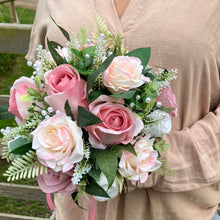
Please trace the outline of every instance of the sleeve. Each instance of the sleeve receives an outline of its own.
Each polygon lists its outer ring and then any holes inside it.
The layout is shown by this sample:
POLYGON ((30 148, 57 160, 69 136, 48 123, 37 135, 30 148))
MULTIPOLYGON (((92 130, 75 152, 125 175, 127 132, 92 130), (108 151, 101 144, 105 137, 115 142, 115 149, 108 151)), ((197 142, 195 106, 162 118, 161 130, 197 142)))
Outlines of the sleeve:
POLYGON ((36 60, 36 49, 39 44, 41 44, 45 49, 45 41, 47 32, 48 24, 50 20, 47 2, 47 0, 38 0, 37 11, 36 9, 36 14, 33 26, 31 33, 29 47, 26 57, 27 60, 31 60, 32 62, 36 60))
POLYGON ((168 151, 161 156, 168 162, 171 169, 175 171, 176 175, 175 177, 167 176, 160 176, 155 174, 150 175, 149 179, 146 183, 137 185, 142 188, 154 187, 155 190, 167 192, 184 191, 203 187, 220 181, 220 103, 214 111, 209 113, 203 118, 195 123, 192 127, 184 129, 180 131, 174 131, 169 134, 164 136, 164 138, 170 146, 168 151))

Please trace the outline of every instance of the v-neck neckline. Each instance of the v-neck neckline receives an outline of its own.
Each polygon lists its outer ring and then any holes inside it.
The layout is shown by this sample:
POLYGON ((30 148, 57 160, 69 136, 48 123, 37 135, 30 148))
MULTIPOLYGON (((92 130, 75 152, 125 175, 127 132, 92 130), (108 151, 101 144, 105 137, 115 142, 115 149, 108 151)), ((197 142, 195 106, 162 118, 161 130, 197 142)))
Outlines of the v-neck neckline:
POLYGON ((121 18, 120 18, 115 2, 115 0, 112 0, 112 2, 114 10, 116 13, 119 21, 121 22, 122 19, 125 13, 132 1, 132 0, 129 1, 121 16, 121 18))
POLYGON ((98 10, 98 13, 100 13, 101 17, 105 18, 107 23, 108 17, 109 16, 111 16, 112 22, 108 25, 111 25, 115 33, 119 32, 122 38, 131 30, 141 17, 142 12, 144 15, 144 12, 148 6, 152 1, 153 0, 130 0, 130 1, 123 14, 120 20, 114 2, 114 0, 104 0, 106 1, 100 0, 94 0, 95 4, 95 6, 98 10), (109 12, 105 13, 107 9, 108 11, 109 12))

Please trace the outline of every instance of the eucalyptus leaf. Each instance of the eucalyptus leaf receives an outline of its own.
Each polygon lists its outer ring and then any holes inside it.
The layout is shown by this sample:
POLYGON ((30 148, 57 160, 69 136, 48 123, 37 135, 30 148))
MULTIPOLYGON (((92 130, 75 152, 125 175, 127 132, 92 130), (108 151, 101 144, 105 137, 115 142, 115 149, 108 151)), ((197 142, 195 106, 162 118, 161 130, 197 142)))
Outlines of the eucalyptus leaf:
POLYGON ((104 189, 96 183, 96 182, 92 177, 91 179, 87 185, 86 188, 85 192, 91 195, 103 197, 110 198, 110 197, 104 189))
POLYGON ((147 48, 139 48, 129 52, 130 53, 125 54, 128 56, 131 56, 139 58, 141 60, 141 64, 142 64, 144 68, 146 67, 150 59, 151 53, 151 48, 149 47, 147 48))
POLYGON ((96 160, 99 167, 106 177, 108 181, 109 187, 110 188, 114 181, 116 177, 116 174, 118 166, 118 154, 113 150, 103 150, 97 155, 96 160))
POLYGON ((32 146, 32 139, 28 139, 20 137, 18 138, 17 138, 13 140, 8 142, 8 145, 10 153, 20 155, 25 155, 26 153, 27 152, 33 148, 31 148, 32 146))
POLYGON ((66 38, 69 42, 70 41, 70 37, 67 31, 56 23, 54 19, 50 16, 53 21, 63 34, 66 38))
POLYGON ((168 150, 169 146, 166 142, 165 140, 159 140, 161 141, 156 141, 153 146, 157 151, 161 153, 161 152, 166 151, 168 150))
POLYGON ((79 127, 85 127, 96 124, 102 123, 102 120, 88 110, 80 106, 78 106, 78 115, 77 122, 79 127))
POLYGON ((100 74, 106 70, 109 66, 114 58, 116 54, 115 50, 102 64, 99 69, 89 75, 87 82, 87 91, 90 91, 91 90, 94 83, 100 74))

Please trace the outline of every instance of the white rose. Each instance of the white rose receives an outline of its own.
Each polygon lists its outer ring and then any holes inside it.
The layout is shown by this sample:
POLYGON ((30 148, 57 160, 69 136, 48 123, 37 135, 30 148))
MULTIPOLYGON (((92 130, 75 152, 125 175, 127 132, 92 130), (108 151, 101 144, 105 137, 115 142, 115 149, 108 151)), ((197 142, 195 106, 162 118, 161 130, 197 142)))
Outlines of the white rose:
POLYGON ((119 163, 119 172, 122 176, 127 178, 132 181, 134 185, 136 181, 140 181, 142 183, 146 182, 148 178, 148 173, 156 170, 161 166, 161 162, 157 160, 158 155, 157 151, 153 149, 153 145, 154 139, 149 139, 149 135, 144 137, 140 138, 136 144, 135 145, 135 149, 137 156, 129 152, 124 150, 122 153, 121 159, 119 163))
POLYGON ((103 82, 106 87, 108 87, 109 91, 113 93, 119 93, 127 91, 131 89, 140 87, 142 85, 147 81, 150 79, 146 77, 142 74, 143 67, 139 58, 126 56, 118 56, 114 58, 112 62, 103 74, 103 82))
MULTIPOLYGON (((117 180, 115 178, 115 180, 110 188, 108 189, 109 186, 108 183, 106 176, 102 173, 101 172, 100 179, 97 183, 99 185, 103 188, 110 197, 111 198, 113 198, 117 196, 119 191, 119 185, 117 180)), ((105 201, 109 199, 109 198, 97 196, 94 196, 95 199, 99 201, 105 201)))
POLYGON ((33 141, 32 148, 36 150, 36 152, 38 159, 41 163, 57 172, 60 171, 66 172, 72 168, 74 163, 81 161, 83 157, 83 145, 84 145, 82 137, 82 130, 77 126, 76 122, 72 121, 70 118, 63 114, 59 116, 55 115, 48 119, 41 122, 37 128, 37 129, 32 132, 33 137, 33 141))
POLYGON ((155 110, 150 114, 148 115, 149 121, 155 121, 155 123, 149 124, 148 124, 144 126, 145 132, 151 134, 151 136, 157 137, 161 137, 165 134, 171 133, 170 132, 172 127, 172 123, 171 116, 167 113, 163 111, 159 110, 155 110))

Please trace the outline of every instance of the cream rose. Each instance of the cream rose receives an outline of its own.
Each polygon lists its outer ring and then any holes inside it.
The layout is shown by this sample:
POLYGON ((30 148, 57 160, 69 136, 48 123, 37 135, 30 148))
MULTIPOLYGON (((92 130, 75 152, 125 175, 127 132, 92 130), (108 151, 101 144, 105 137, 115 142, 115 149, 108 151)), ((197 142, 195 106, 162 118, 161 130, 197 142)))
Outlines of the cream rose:
POLYGON ((117 56, 119 57, 115 57, 110 65, 103 74, 103 81, 105 86, 113 93, 119 93, 127 91, 131 89, 136 88, 142 85, 147 81, 150 80, 142 74, 143 67, 139 58, 134 57, 122 56, 117 56))
POLYGON ((56 172, 61 171, 65 172, 71 169, 74 163, 81 161, 83 157, 83 147, 82 130, 77 125, 77 124, 68 117, 63 114, 59 116, 55 115, 49 119, 45 120, 41 122, 37 129, 32 132, 33 137, 33 141, 32 148, 36 150, 36 153, 39 161, 46 166, 51 168, 56 172))
POLYGON ((161 166, 161 162, 157 160, 158 155, 157 151, 153 149, 153 145, 154 139, 149 139, 149 135, 144 137, 140 138, 138 142, 135 145, 135 149, 137 156, 127 151, 123 151, 122 154, 121 159, 119 163, 119 172, 122 176, 127 178, 133 182, 139 181, 142 183, 146 182, 148 178, 148 173, 156 170, 161 166))

